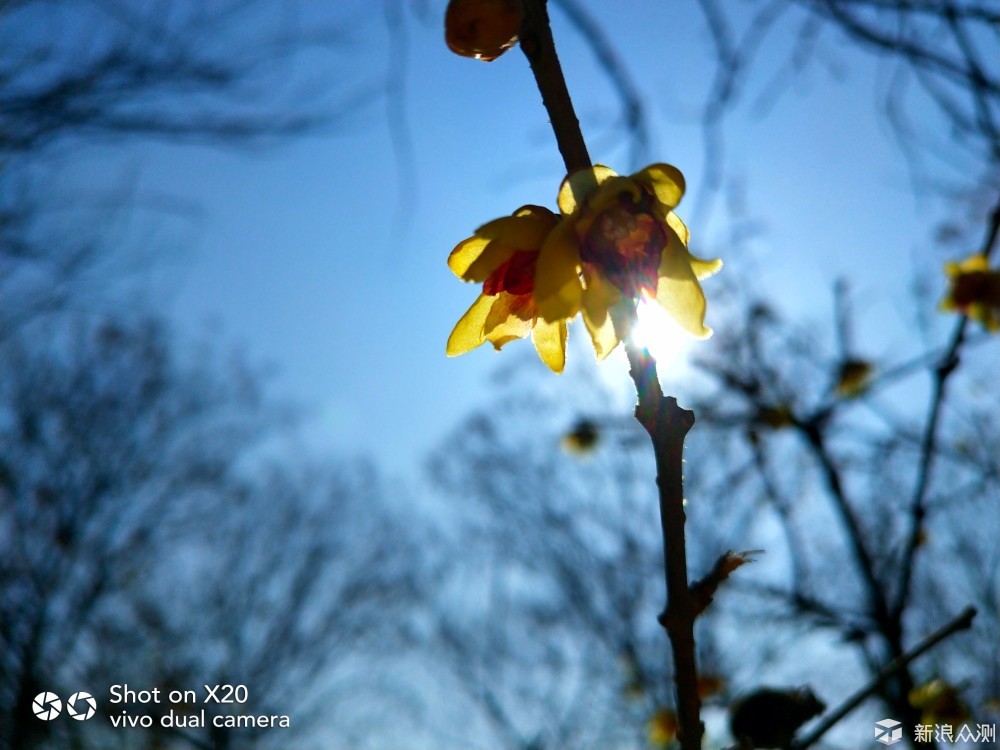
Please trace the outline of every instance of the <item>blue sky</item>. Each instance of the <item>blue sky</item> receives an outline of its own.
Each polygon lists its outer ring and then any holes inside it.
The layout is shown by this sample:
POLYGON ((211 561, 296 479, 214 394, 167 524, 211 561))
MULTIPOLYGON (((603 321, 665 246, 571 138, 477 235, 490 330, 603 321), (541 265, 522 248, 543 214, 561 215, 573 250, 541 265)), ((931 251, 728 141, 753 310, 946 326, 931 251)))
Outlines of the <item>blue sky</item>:
MULTIPOLYGON (((155 297, 188 337, 203 338, 209 321, 224 347, 239 346, 276 369, 274 392, 305 404, 316 446, 373 454, 395 471, 415 468, 423 452, 496 387, 491 375, 502 358, 533 356, 528 343, 516 342, 497 355, 485 348, 452 360, 443 355, 446 336, 478 292, 454 278, 444 262, 450 249, 480 224, 530 202, 552 207, 563 169, 526 61, 517 48, 489 65, 457 57, 446 50, 442 31, 443 3, 427 3, 426 19, 406 11, 407 54, 391 39, 375 4, 356 1, 333 4, 336 17, 351 20, 347 46, 334 66, 344 88, 378 82, 390 65, 404 65, 406 126, 414 161, 400 182, 383 99, 356 109, 343 127, 264 150, 225 150, 173 145, 103 146, 77 154, 68 183, 134 181, 136 195, 177 195, 191 211, 179 217, 148 212, 143 232, 165 250, 151 274, 155 297), (405 208, 403 225, 396 223, 399 200, 405 208)), ((916 198, 896 136, 877 112, 887 73, 877 62, 831 37, 823 43, 824 57, 799 75, 766 113, 758 112, 752 95, 725 120, 727 187, 742 187, 742 212, 760 231, 741 249, 729 246, 724 193, 708 204, 698 203, 704 168, 700 113, 713 71, 707 31, 693 4, 634 1, 584 4, 601 21, 645 99, 654 136, 649 161, 670 161, 686 172, 689 192, 678 213, 691 224, 695 254, 724 258, 724 274, 736 274, 797 315, 828 319, 833 278, 850 274, 861 309, 879 324, 859 336, 870 347, 902 353, 907 328, 894 299, 907 290, 913 256, 926 252, 939 206, 916 198)), ((554 33, 593 159, 624 173, 631 167, 627 142, 613 126, 619 104, 590 51, 554 7, 554 33)), ((782 57, 766 54, 749 93, 753 94, 782 57)), ((625 365, 616 357, 601 366, 611 380, 624 380, 625 365)), ((790 26, 774 35, 774 50, 786 51, 793 40, 790 26)), ((301 20, 305 27, 319 20, 312 5, 301 20)), ((706 282, 712 320, 713 295, 721 284, 706 282)), ((580 366, 582 347, 571 355, 570 370, 580 366)), ((571 339, 583 340, 583 329, 571 329, 571 339)), ((539 363, 538 378, 554 378, 539 363)))

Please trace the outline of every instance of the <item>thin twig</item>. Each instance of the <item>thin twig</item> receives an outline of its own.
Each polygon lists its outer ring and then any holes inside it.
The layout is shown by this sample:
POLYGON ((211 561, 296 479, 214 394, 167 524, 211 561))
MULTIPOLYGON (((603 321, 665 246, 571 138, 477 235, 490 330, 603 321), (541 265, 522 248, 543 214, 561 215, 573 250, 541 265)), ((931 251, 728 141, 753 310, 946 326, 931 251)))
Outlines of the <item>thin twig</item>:
POLYGON ((527 58, 549 116, 559 150, 568 173, 591 167, 591 161, 555 49, 545 0, 523 0, 524 18, 520 40, 521 48, 527 58))
POLYGON ((872 616, 883 631, 887 631, 890 623, 889 611, 881 584, 876 573, 875 565, 871 552, 866 545, 865 536, 859 519, 847 495, 839 468, 830 455, 822 425, 813 419, 795 423, 797 428, 802 432, 811 451, 818 462, 835 508, 845 528, 848 540, 864 581, 872 616))
MULTIPOLYGON (((956 326, 949 346, 935 371, 928 418, 921 443, 919 467, 919 472, 910 506, 911 529, 905 545, 899 569, 900 577, 892 612, 895 619, 900 620, 905 608, 912 579, 914 559, 924 531, 923 526, 934 457, 937 451, 937 432, 941 412, 945 399, 947 381, 959 365, 959 354, 966 340, 968 318, 963 316, 956 326)), ((990 221, 979 254, 989 257, 1000 236, 1000 201, 991 212, 990 221)))
MULTIPOLYGON (((889 594, 884 589, 877 574, 873 557, 859 520, 845 490, 840 471, 830 455, 823 431, 823 426, 814 421, 796 424, 803 433, 814 456, 819 463, 834 506, 841 519, 867 594, 869 612, 892 657, 896 659, 903 655, 903 635, 901 618, 893 616, 888 599, 889 594)), ((893 674, 897 679, 894 690, 886 698, 886 702, 894 706, 901 714, 899 718, 911 723, 916 715, 916 710, 907 703, 906 697, 913 688, 913 678, 903 662, 893 674)))
POLYGON ((869 697, 879 690, 885 683, 914 660, 935 646, 940 642, 956 632, 970 628, 976 612, 975 608, 969 606, 957 617, 927 637, 911 649, 891 661, 876 673, 866 686, 856 692, 830 713, 808 733, 791 744, 790 750, 803 750, 817 741, 828 731, 869 697))

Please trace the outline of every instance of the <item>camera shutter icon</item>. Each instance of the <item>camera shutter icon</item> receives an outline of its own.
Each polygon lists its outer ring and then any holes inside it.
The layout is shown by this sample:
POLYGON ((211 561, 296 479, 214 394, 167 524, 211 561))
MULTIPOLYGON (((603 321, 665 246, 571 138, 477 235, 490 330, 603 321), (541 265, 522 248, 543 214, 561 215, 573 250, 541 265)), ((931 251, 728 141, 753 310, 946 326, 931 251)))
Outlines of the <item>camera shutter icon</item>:
POLYGON ((57 695, 51 692, 42 692, 35 696, 32 703, 32 709, 35 716, 41 720, 48 721, 55 719, 60 714, 62 707, 61 701, 57 695))
POLYGON ((67 714, 74 719, 78 721, 84 721, 93 717, 96 711, 96 700, 92 695, 83 691, 72 694, 67 702, 66 706, 67 714))
POLYGON ((901 722, 891 719, 884 719, 877 722, 875 728, 875 737, 876 741, 885 745, 892 745, 902 740, 902 727, 901 722))

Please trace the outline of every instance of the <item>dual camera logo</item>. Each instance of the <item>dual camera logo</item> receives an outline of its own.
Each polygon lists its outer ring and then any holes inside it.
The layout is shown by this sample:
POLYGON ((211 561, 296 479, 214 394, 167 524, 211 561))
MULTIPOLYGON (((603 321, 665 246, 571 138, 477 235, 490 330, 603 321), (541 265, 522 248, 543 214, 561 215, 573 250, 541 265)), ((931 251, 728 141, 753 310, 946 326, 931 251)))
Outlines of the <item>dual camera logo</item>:
MULTIPOLYGON (((84 721, 94 717, 97 707, 95 698, 89 693, 81 691, 71 695, 66 703, 66 714, 77 721, 84 721)), ((33 698, 32 708, 35 716, 41 720, 48 721, 55 719, 62 712, 62 702, 56 694, 51 692, 41 692, 33 698)))

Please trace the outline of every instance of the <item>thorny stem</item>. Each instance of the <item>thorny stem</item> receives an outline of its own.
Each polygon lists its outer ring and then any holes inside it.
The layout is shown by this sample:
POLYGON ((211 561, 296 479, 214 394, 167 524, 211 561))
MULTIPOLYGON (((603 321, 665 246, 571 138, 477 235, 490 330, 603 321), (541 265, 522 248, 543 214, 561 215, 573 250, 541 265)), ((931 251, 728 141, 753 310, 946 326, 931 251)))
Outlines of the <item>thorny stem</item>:
MULTIPOLYGON (((672 647, 679 731, 678 736, 682 750, 700 750, 703 732, 698 691, 694 626, 695 614, 688 583, 684 528, 685 520, 682 467, 684 438, 694 423, 694 412, 680 408, 674 397, 664 397, 658 381, 655 360, 643 349, 627 343, 626 348, 638 397, 635 417, 649 434, 654 448, 664 549, 664 569, 668 603, 659 620, 667 632, 672 647)), ((522 0, 524 15, 521 37, 521 47, 529 62, 551 122, 558 146, 568 173, 591 167, 591 162, 556 53, 546 7, 546 0, 522 0)))

